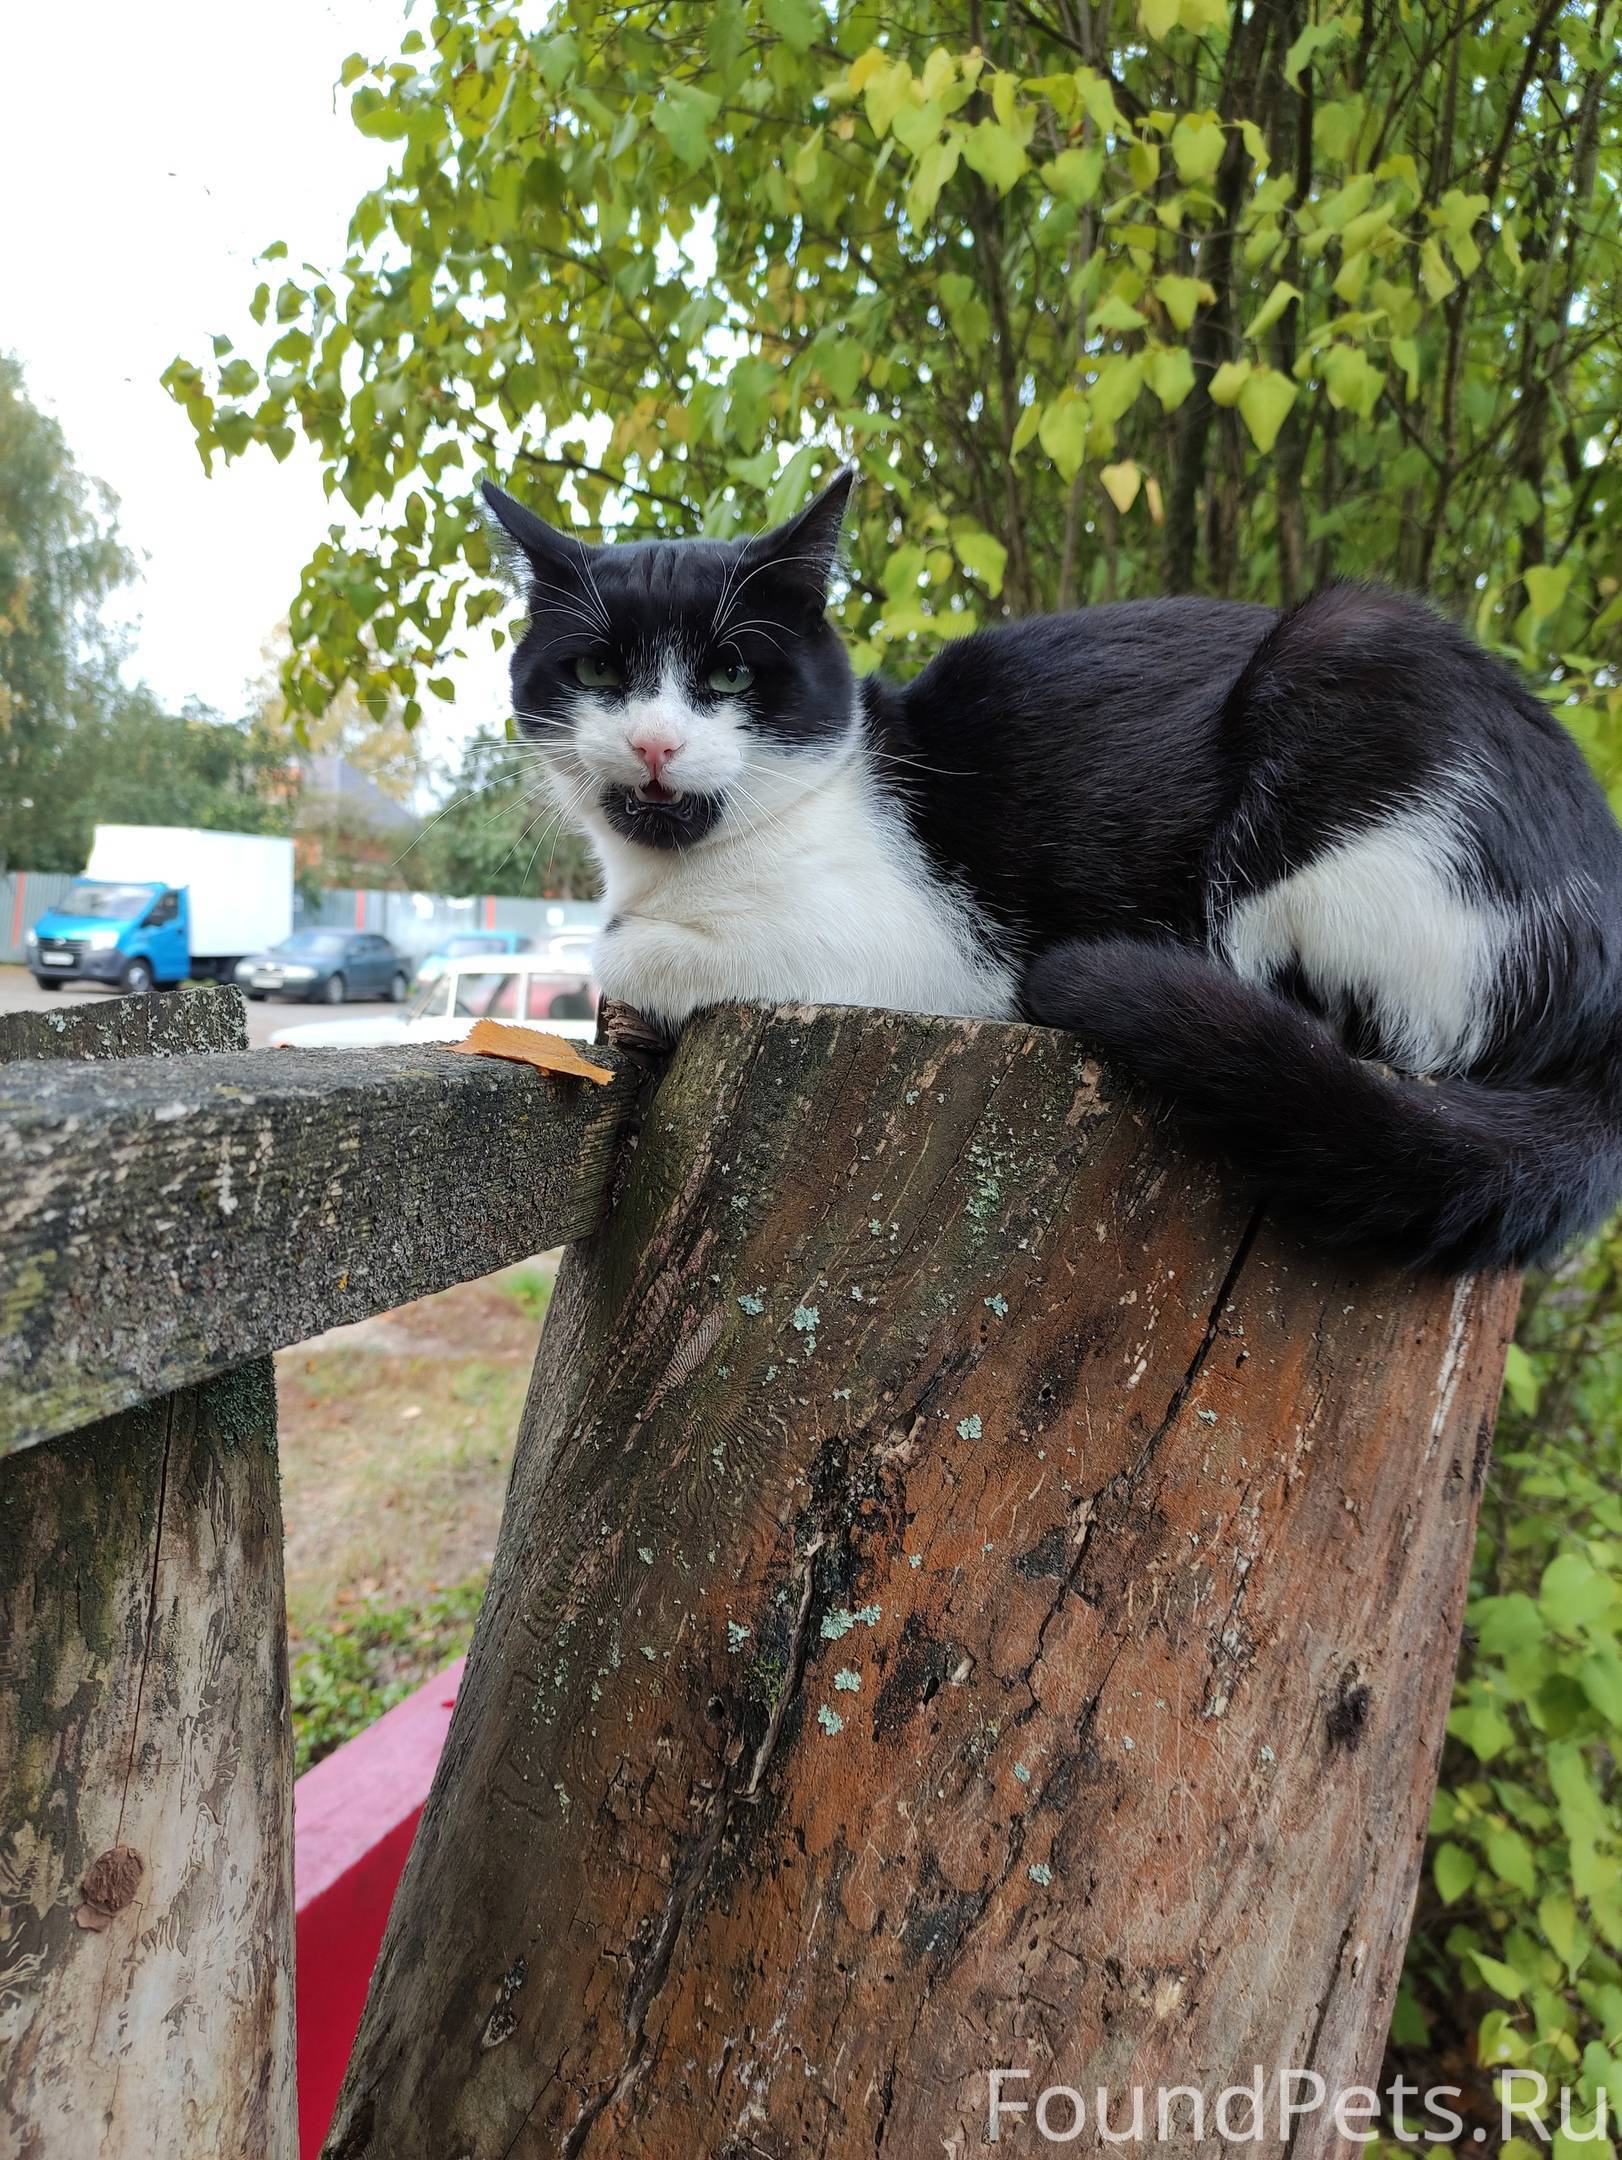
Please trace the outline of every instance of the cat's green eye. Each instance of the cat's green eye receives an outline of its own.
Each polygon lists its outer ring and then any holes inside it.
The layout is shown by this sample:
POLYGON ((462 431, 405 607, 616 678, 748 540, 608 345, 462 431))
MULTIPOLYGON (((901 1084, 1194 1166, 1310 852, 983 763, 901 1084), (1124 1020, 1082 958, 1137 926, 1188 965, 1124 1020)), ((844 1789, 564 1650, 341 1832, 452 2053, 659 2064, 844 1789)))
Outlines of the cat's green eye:
POLYGON ((583 687, 594 689, 618 687, 622 679, 619 670, 609 661, 599 656, 582 655, 573 662, 573 671, 577 682, 583 687))
POLYGON ((724 694, 738 694, 748 689, 753 681, 753 672, 746 664, 738 663, 716 667, 708 676, 708 684, 711 689, 724 694))

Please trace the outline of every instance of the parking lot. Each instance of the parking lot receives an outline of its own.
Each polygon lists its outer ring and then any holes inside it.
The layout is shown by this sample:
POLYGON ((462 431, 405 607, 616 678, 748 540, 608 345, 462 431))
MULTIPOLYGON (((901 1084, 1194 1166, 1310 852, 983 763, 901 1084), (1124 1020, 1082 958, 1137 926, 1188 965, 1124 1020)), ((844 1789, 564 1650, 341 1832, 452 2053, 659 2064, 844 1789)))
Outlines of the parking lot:
MULTIPOLYGON (((60 1009, 63 1005, 100 1000, 117 993, 81 981, 56 990, 39 988, 26 968, 15 965, 0 965, 0 1011, 60 1009)), ((286 1002, 279 999, 246 1003, 249 1046, 264 1048, 273 1030, 297 1021, 332 1019, 333 1007, 286 1002)), ((383 1004, 367 1002, 359 1010, 383 1012, 383 1004)))

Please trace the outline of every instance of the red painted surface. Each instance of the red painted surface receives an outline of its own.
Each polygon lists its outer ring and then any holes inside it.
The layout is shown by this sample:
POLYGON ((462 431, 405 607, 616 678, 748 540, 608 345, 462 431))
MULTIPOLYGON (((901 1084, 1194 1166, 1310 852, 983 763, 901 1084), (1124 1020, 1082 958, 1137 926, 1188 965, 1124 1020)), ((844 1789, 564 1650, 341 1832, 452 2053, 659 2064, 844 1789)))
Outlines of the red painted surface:
POLYGON ((301 2160, 317 2160, 348 2059, 390 1906, 444 1741, 464 1663, 460 1659, 296 1781, 294 1799, 294 1868, 296 1919, 296 2048, 301 2160))
POLYGON ((366 927, 366 893, 358 888, 355 893, 355 922, 354 926, 357 931, 363 931, 366 927))
POLYGON ((484 903, 484 927, 489 930, 494 930, 496 926, 495 922, 496 906, 494 896, 485 896, 484 903))
POLYGON ((14 948, 21 947, 24 925, 24 908, 27 885, 27 873, 18 873, 16 881, 10 939, 10 945, 14 948))

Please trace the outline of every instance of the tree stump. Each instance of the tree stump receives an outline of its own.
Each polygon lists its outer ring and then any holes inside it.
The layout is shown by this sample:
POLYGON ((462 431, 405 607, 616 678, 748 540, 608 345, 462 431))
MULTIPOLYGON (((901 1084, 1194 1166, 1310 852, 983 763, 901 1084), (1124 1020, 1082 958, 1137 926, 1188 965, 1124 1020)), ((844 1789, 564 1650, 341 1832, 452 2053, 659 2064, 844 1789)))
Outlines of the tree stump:
MULTIPOLYGON (((1376 2074, 1416 1885, 1515 1281, 1415 1279, 1305 1251, 1255 1215, 1062 1034, 841 1010, 708 1014, 685 1033, 606 1226, 567 1257, 531 1386, 495 1569, 442 1764, 396 1904, 327 2152, 336 2160, 967 2153, 987 2140, 990 2071, 1020 2070, 1025 2150, 1042 2088, 1075 2088, 1092 2150, 1096 2090, 1107 2088, 1117 2128, 1136 2088, 1181 2087, 1215 2094, 1259 2065, 1317 2071, 1332 2091, 1376 2074)), ((1323 2116, 1254 2149, 1329 2152, 1338 2138, 1323 2116)))
MULTIPOLYGON (((290 1743, 273 1373, 267 1359, 0 1460, 0 2152, 23 2159, 291 2160, 294 2152, 290 1743)), ((123 999, 0 1020, 0 1058, 147 1056, 245 1047, 241 996, 224 990, 123 999)))

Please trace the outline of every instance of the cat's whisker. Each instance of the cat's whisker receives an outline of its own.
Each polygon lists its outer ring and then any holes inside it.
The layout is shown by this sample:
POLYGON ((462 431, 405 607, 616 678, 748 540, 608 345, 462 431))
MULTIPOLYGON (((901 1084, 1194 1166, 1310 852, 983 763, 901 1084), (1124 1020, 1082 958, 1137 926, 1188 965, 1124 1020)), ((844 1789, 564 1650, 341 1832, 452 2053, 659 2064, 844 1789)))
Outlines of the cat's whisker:
POLYGON ((592 570, 587 552, 578 535, 572 535, 580 558, 581 567, 587 581, 591 595, 601 619, 605 633, 611 633, 612 626, 608 611, 592 570))
POLYGON ((757 618, 741 623, 729 623, 727 627, 727 640, 731 641, 746 631, 752 631, 768 640, 780 653, 784 649, 781 643, 769 625, 757 618))
POLYGON ((866 755, 875 760, 899 767, 904 767, 929 775, 948 778, 973 779, 977 775, 965 769, 943 768, 927 764, 920 760, 905 757, 870 744, 866 748, 866 755))
MULTIPOLYGON (((735 607, 738 596, 752 579, 770 569, 786 567, 791 564, 803 564, 814 568, 827 566, 827 557, 808 555, 772 555, 754 565, 722 596, 730 607, 735 607)), ((718 642, 725 636, 728 621, 721 619, 721 603, 718 602, 716 614, 712 619, 712 630, 718 642)))
MULTIPOLYGON (((611 622, 582 550, 582 566, 591 582, 590 592, 584 594, 577 588, 572 590, 540 576, 532 567, 533 589, 537 592, 557 597, 548 603, 548 611, 573 613, 607 632, 611 630, 611 622)), ((581 545, 576 538, 576 547, 581 545)))
MULTIPOLYGON (((547 811, 553 804, 547 803, 534 819, 527 821, 497 866, 499 870, 524 844, 531 832, 546 819, 547 811)), ((556 813, 560 825, 569 810, 567 806, 556 813)), ((539 853, 539 845, 544 843, 544 832, 543 843, 537 843, 535 854, 539 853)), ((529 871, 526 867, 525 880, 527 884, 529 871)), ((534 857, 533 853, 529 861, 532 868, 534 857)))

